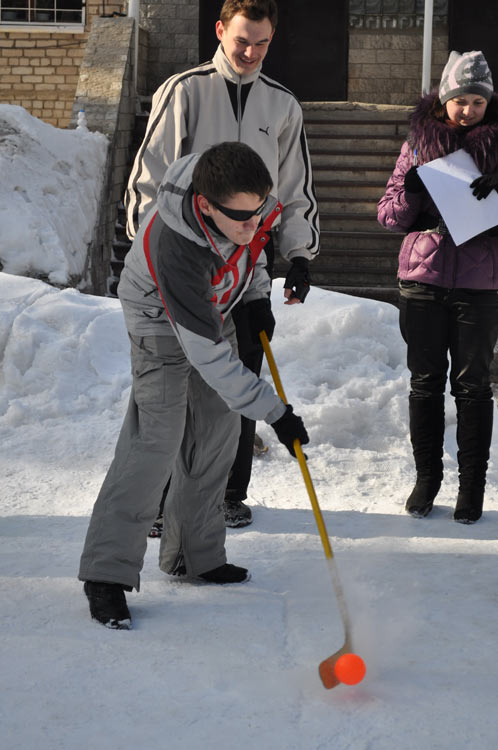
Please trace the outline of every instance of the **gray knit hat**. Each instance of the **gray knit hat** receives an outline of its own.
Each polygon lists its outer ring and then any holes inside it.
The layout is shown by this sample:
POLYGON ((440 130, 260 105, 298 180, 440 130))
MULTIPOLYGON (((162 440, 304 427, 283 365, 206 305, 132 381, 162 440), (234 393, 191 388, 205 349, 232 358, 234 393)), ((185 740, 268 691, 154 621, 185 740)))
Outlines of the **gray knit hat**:
POLYGON ((482 51, 472 51, 461 54, 453 50, 443 71, 439 91, 439 98, 442 104, 453 98, 462 94, 472 93, 481 95, 489 102, 493 93, 493 83, 491 73, 482 51))

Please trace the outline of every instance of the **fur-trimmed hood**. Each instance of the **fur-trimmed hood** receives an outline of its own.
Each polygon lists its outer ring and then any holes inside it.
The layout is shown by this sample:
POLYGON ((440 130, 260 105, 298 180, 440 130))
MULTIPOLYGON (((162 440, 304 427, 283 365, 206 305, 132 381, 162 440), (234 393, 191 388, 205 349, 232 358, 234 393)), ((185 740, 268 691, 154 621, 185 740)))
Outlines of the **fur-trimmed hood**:
POLYGON ((418 159, 421 164, 446 155, 462 148, 471 155, 480 171, 484 174, 498 172, 498 94, 493 94, 486 111, 485 121, 473 127, 468 128, 451 126, 435 118, 431 113, 431 108, 438 96, 437 92, 432 92, 421 99, 410 117, 410 133, 408 139, 410 146, 417 149, 418 159))

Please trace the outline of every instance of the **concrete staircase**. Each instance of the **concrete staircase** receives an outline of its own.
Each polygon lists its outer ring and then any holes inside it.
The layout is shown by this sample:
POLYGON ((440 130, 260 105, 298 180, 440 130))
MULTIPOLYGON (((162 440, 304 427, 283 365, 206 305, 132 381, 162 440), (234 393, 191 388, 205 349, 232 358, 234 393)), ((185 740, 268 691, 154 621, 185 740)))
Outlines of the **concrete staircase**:
MULTIPOLYGON (((122 201, 118 206, 118 213, 114 230, 114 238, 112 244, 110 267, 107 283, 107 296, 116 297, 119 280, 125 257, 131 246, 131 242, 126 233, 126 211, 122 201)), ((144 138, 150 111, 151 97, 139 97, 135 119, 135 125, 128 160, 125 183, 123 187, 123 195, 124 195, 136 154, 144 138)))
MULTIPOLYGON (((321 252, 311 265, 313 284, 327 289, 394 302, 397 297, 397 257, 403 235, 385 231, 378 223, 376 207, 394 167, 402 143, 406 136, 409 107, 398 107, 341 102, 337 103, 304 103, 306 129, 312 162, 315 187, 319 203, 321 232, 321 252)), ((277 259, 275 274, 285 276, 286 264, 277 259)))

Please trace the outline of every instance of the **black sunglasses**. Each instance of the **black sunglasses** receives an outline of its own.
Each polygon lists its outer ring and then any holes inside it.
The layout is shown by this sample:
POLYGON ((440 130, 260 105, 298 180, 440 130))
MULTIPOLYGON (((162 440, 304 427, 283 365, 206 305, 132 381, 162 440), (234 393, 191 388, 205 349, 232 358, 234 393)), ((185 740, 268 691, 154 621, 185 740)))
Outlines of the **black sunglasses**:
POLYGON ((261 205, 256 209, 254 211, 230 209, 212 200, 210 201, 213 206, 227 217, 232 220, 239 222, 247 221, 254 216, 260 216, 264 209, 268 199, 268 195, 261 205))

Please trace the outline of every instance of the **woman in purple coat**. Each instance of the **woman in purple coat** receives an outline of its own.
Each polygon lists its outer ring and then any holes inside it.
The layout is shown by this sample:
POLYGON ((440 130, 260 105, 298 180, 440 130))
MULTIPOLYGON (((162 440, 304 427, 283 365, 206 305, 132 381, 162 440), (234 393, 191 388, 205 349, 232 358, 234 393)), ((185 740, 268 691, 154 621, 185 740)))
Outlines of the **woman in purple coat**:
POLYGON ((406 511, 414 517, 424 517, 431 511, 443 477, 444 396, 448 367, 448 353, 451 360, 450 376, 451 392, 456 401, 459 484, 454 519, 462 523, 474 523, 481 517, 493 419, 493 403, 490 382, 490 367, 498 334, 498 226, 456 246, 417 171, 417 166, 463 148, 472 156, 482 175, 469 186, 476 198, 485 200, 493 189, 498 189, 498 96, 494 93, 490 71, 482 52, 473 51, 461 54, 452 52, 444 69, 438 92, 422 97, 410 119, 410 131, 378 208, 378 219, 386 228, 406 233, 399 254, 400 328, 407 345, 407 361, 411 376, 409 403, 410 433, 417 475, 416 484, 406 503, 406 511))

